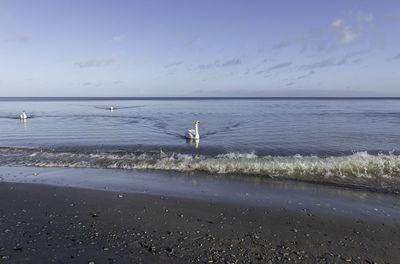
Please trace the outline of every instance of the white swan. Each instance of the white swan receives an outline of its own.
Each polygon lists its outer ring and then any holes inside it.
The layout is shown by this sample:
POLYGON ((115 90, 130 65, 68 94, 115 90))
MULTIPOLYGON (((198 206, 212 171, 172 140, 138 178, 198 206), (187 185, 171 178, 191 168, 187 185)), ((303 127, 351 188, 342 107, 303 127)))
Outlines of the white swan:
POLYGON ((27 116, 24 110, 23 110, 21 115, 20 116, 21 121, 22 120, 26 120, 27 118, 27 116))
POLYGON ((196 121, 195 124, 195 129, 190 129, 186 132, 185 137, 189 139, 200 139, 200 138, 198 130, 198 126, 200 123, 200 121, 196 121))

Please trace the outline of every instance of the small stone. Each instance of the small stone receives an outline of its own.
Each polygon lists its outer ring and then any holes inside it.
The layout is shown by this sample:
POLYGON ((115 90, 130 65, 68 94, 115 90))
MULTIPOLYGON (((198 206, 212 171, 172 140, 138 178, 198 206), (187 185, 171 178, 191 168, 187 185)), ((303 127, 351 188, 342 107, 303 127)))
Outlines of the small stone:
POLYGON ((120 198, 122 198, 125 197, 121 194, 118 194, 119 199, 120 198))

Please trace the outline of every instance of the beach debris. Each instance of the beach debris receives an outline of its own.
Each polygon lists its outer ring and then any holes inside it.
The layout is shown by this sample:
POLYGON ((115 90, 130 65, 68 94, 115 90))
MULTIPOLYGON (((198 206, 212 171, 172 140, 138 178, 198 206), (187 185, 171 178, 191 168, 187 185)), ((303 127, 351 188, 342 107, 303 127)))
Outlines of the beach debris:
POLYGON ((166 249, 165 249, 169 254, 170 255, 174 254, 175 250, 175 249, 170 247, 166 247, 166 249))

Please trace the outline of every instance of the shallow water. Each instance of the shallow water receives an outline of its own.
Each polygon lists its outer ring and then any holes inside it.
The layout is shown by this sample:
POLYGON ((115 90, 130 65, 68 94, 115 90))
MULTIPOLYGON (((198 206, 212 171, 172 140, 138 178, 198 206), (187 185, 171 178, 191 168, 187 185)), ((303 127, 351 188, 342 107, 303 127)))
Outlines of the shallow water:
POLYGON ((97 190, 127 193, 136 193, 187 198, 205 200, 210 202, 242 204, 248 206, 257 206, 271 208, 280 208, 298 211, 302 211, 313 214, 317 212, 331 215, 373 219, 390 222, 398 222, 400 218, 400 203, 399 196, 351 189, 289 181, 278 181, 253 177, 229 176, 231 177, 216 178, 212 175, 195 173, 174 173, 154 171, 150 172, 139 170, 82 169, 52 168, 0 167, 0 180, 8 182, 41 184, 92 189, 97 190))
POLYGON ((0 103, 0 166, 46 166, 137 169, 151 169, 181 171, 202 171, 220 174, 233 173, 271 177, 291 178, 311 181, 340 183, 381 189, 400 190, 400 159, 398 150, 400 121, 400 99, 284 99, 168 99, 94 100, 89 98, 77 100, 67 99, 19 99, 1 98, 0 103), (193 128, 196 120, 201 121, 199 142, 185 140, 183 136, 186 130, 193 128), (24 123, 18 117, 23 108, 30 118, 24 123), (109 110, 110 105, 114 106, 114 111, 109 110))

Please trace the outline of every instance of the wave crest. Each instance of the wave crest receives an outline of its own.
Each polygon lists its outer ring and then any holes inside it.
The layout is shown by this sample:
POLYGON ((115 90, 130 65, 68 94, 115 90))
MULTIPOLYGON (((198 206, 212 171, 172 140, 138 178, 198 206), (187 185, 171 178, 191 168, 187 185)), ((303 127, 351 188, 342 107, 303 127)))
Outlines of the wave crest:
POLYGON ((59 152, 55 151, 13 148, 0 148, 0 166, 7 166, 69 167, 92 168, 129 169, 144 169, 178 171, 184 172, 193 171, 205 172, 215 174, 230 174, 253 175, 264 177, 281 178, 317 182, 344 184, 389 190, 400 190, 400 156, 389 154, 372 155, 365 152, 358 152, 351 155, 337 157, 333 156, 325 157, 296 155, 292 156, 266 156, 260 157, 253 153, 228 153, 215 156, 194 155, 178 153, 152 152, 105 152, 101 153, 67 152, 59 152))

